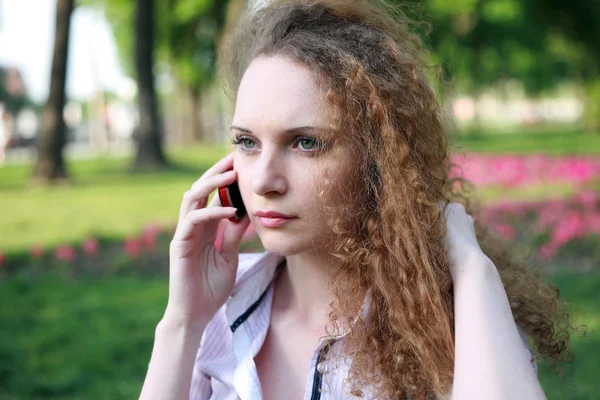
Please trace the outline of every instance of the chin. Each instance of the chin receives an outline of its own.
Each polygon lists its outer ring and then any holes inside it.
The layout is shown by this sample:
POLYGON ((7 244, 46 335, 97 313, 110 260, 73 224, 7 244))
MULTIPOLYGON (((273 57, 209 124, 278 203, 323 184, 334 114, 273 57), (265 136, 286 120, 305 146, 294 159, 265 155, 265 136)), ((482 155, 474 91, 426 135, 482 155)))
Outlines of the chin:
POLYGON ((315 244, 315 242, 308 237, 304 238, 293 238, 288 235, 270 233, 259 234, 260 239, 263 246, 267 251, 284 256, 292 256, 310 251, 314 251, 321 247, 315 244))

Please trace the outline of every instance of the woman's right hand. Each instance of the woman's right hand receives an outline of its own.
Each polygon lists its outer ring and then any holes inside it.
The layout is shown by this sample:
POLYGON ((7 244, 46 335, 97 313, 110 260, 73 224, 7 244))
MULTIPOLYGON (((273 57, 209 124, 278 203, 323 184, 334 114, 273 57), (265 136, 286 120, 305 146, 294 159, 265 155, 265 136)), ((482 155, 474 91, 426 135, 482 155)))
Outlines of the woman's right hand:
POLYGON ((231 217, 235 214, 236 209, 232 207, 221 207, 217 195, 207 207, 209 195, 217 188, 229 185, 236 180, 236 174, 233 170, 233 153, 230 153, 203 174, 183 196, 177 228, 170 246, 169 298, 164 318, 180 324, 195 326, 205 326, 227 299, 233 289, 238 265, 239 246, 242 236, 249 224, 249 217, 245 217, 239 222, 235 223, 228 221, 223 232, 222 247, 220 251, 214 246, 219 222, 223 219, 231 217))

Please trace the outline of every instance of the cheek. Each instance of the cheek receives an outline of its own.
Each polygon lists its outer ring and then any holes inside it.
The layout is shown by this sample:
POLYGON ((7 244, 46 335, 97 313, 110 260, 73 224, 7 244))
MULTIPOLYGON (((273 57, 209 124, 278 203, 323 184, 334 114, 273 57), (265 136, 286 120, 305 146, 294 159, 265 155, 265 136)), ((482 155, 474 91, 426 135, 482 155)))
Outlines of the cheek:
POLYGON ((237 174, 237 180, 241 195, 243 200, 246 201, 251 197, 252 187, 251 189, 252 181, 252 169, 248 166, 238 160, 234 158, 234 169, 237 174))
POLYGON ((299 193, 311 203, 315 201, 318 194, 323 187, 327 179, 329 179, 330 173, 327 168, 321 168, 310 165, 303 168, 299 168, 300 172, 293 177, 294 182, 293 185, 299 193))

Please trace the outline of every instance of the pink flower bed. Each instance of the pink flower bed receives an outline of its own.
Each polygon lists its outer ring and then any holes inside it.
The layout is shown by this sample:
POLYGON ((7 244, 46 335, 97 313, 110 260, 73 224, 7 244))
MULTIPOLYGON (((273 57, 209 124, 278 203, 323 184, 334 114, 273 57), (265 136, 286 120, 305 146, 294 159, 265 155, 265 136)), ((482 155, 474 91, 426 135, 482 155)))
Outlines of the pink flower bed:
MULTIPOLYGON (((32 244, 26 256, 11 260, 0 250, 0 273, 9 264, 10 271, 15 271, 22 266, 46 269, 50 270, 65 267, 93 271, 107 271, 122 268, 135 267, 164 269, 168 267, 168 253, 170 241, 173 235, 173 230, 165 229, 155 224, 147 224, 139 234, 126 237, 123 241, 106 241, 102 242, 93 237, 87 237, 80 245, 63 244, 50 249, 38 244, 32 244)), ((252 251, 259 250, 256 245, 257 235, 251 224, 243 235, 241 251, 252 251)), ((215 245, 219 248, 221 247, 224 224, 221 224, 218 229, 215 245)))
POLYGON ((484 186, 495 185, 508 187, 562 183, 568 183, 578 185, 600 180, 600 158, 589 156, 568 156, 554 157, 546 155, 497 155, 468 154, 453 156, 453 161, 456 165, 452 171, 452 176, 461 176, 478 186, 484 186))
POLYGON ((586 241, 595 241, 600 249, 600 198, 597 193, 590 191, 584 191, 571 198, 563 200, 552 200, 541 202, 501 203, 489 206, 483 210, 481 216, 482 222, 489 226, 502 236, 512 240, 528 241, 536 247, 540 255, 545 258, 550 258, 556 255, 564 248, 574 243, 586 241))

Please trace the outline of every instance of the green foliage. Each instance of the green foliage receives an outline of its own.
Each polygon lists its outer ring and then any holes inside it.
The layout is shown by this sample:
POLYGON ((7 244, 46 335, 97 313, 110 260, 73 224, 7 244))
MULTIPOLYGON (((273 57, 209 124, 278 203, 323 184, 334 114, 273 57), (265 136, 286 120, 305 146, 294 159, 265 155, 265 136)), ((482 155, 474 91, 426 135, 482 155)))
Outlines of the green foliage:
POLYGON ((587 336, 576 335, 571 338, 575 357, 572 363, 563 366, 562 371, 563 377, 559 378, 546 364, 539 365, 539 378, 549 400, 581 400, 594 398, 598 392, 598 382, 594 377, 600 372, 597 361, 592 355, 597 354, 600 349, 600 338, 598 334, 600 327, 600 313, 597 306, 600 302, 600 273, 596 272, 578 275, 565 270, 554 274, 551 278, 552 283, 558 286, 561 295, 569 304, 573 325, 587 325, 587 336))
MULTIPOLYGON (((172 68, 178 81, 183 85, 195 91, 200 91, 213 80, 216 69, 215 61, 216 45, 225 22, 225 11, 229 1, 211 0, 167 0, 155 2, 156 46, 156 53, 157 61, 167 62, 172 68)), ((116 40, 122 65, 127 73, 133 74, 135 2, 118 0, 86 0, 86 4, 94 6, 103 6, 104 12, 113 30, 116 40)))
POLYGON ((137 234, 146 223, 153 222, 170 225, 176 222, 182 195, 200 175, 222 156, 227 155, 228 148, 209 146, 198 146, 167 153, 175 166, 161 172, 147 173, 132 173, 127 171, 129 160, 125 158, 72 162, 70 168, 74 182, 73 186, 41 187, 32 187, 27 184, 30 174, 29 166, 6 166, 0 169, 0 203, 3 209, 15 211, 0 213, 0 231, 12 233, 0 236, 0 250, 7 252, 27 250, 34 243, 53 246, 63 243, 79 243, 89 236, 101 236, 109 238, 121 238, 128 235, 137 234))
MULTIPOLYGON (((76 161, 69 163, 74 182, 73 186, 62 186, 47 188, 32 187, 28 185, 30 171, 28 166, 5 166, 0 169, 0 204, 4 210, 14 210, 15 212, 0 213, 0 231, 12 233, 0 237, 0 250, 7 252, 26 251, 34 243, 52 246, 64 243, 80 243, 88 236, 101 236, 111 238, 119 238, 138 233, 147 222, 175 224, 182 195, 201 174, 232 148, 202 145, 168 151, 169 159, 173 160, 175 166, 163 172, 147 173, 131 173, 127 171, 128 158, 109 158, 90 161, 76 161)), ((566 133, 554 132, 529 133, 521 131, 514 133, 485 134, 480 136, 460 136, 455 139, 455 150, 494 153, 532 153, 545 152, 551 154, 598 154, 600 147, 600 136, 571 132, 566 133)), ((569 194, 572 188, 539 188, 519 189, 511 193, 505 189, 488 188, 482 193, 485 199, 495 198, 499 195, 509 198, 537 199, 558 193, 569 194)))
MULTIPOLYGON (((153 277, 110 275, 97 279, 82 278, 76 281, 51 273, 39 278, 32 277, 25 272, 0 282, 0 302, 11 307, 0 307, 0 398, 41 399, 115 400, 137 398, 141 390, 151 354, 155 328, 163 313, 167 302, 168 284, 166 274, 153 277)), ((540 365, 540 379, 549 399, 575 400, 595 398, 597 378, 600 368, 593 356, 600 348, 597 331, 600 327, 600 311, 594 306, 600 302, 600 276, 598 272, 580 274, 564 271, 551 276, 551 280, 560 288, 561 294, 571 305, 575 324, 587 324, 590 333, 587 337, 577 336, 572 338, 575 360, 565 368, 566 380, 561 380, 545 365, 540 365)))
POLYGON ((478 134, 473 133, 460 136, 455 139, 455 144, 461 147, 461 151, 469 151, 477 153, 527 154, 541 153, 553 155, 576 154, 600 154, 600 135, 578 132, 568 132, 551 130, 543 132, 505 132, 478 134))
POLYGON ((132 399, 139 395, 151 353, 154 336, 154 328, 161 317, 166 303, 168 290, 165 279, 155 278, 110 277, 95 279, 68 280, 55 273, 49 273, 40 278, 34 278, 24 272, 0 283, 0 302, 11 307, 0 308, 0 398, 42 399, 132 399))
POLYGON ((177 77, 184 85, 198 92, 211 82, 216 70, 216 46, 218 38, 224 24, 226 1, 219 1, 169 0, 170 10, 165 17, 168 21, 168 28, 166 32, 166 45, 161 49, 172 63, 177 77))
POLYGON ((134 49, 135 37, 134 33, 135 29, 135 13, 136 1, 110 0, 79 0, 82 6, 95 8, 102 11, 111 27, 117 46, 121 66, 127 75, 134 76, 134 49))
MULTIPOLYGON (((452 80, 458 90, 474 93, 480 88, 493 85, 504 79, 519 79, 531 93, 537 93, 566 79, 569 66, 575 61, 564 59, 563 54, 555 52, 555 48, 548 45, 551 35, 558 35, 548 25, 532 24, 527 14, 528 9, 523 2, 516 0, 462 0, 458 2, 451 2, 440 0, 429 0, 422 3, 425 18, 431 21, 432 31, 426 42, 432 50, 434 61, 440 63, 447 77, 452 80)), ((411 17, 420 18, 420 13, 413 13, 411 17)))

